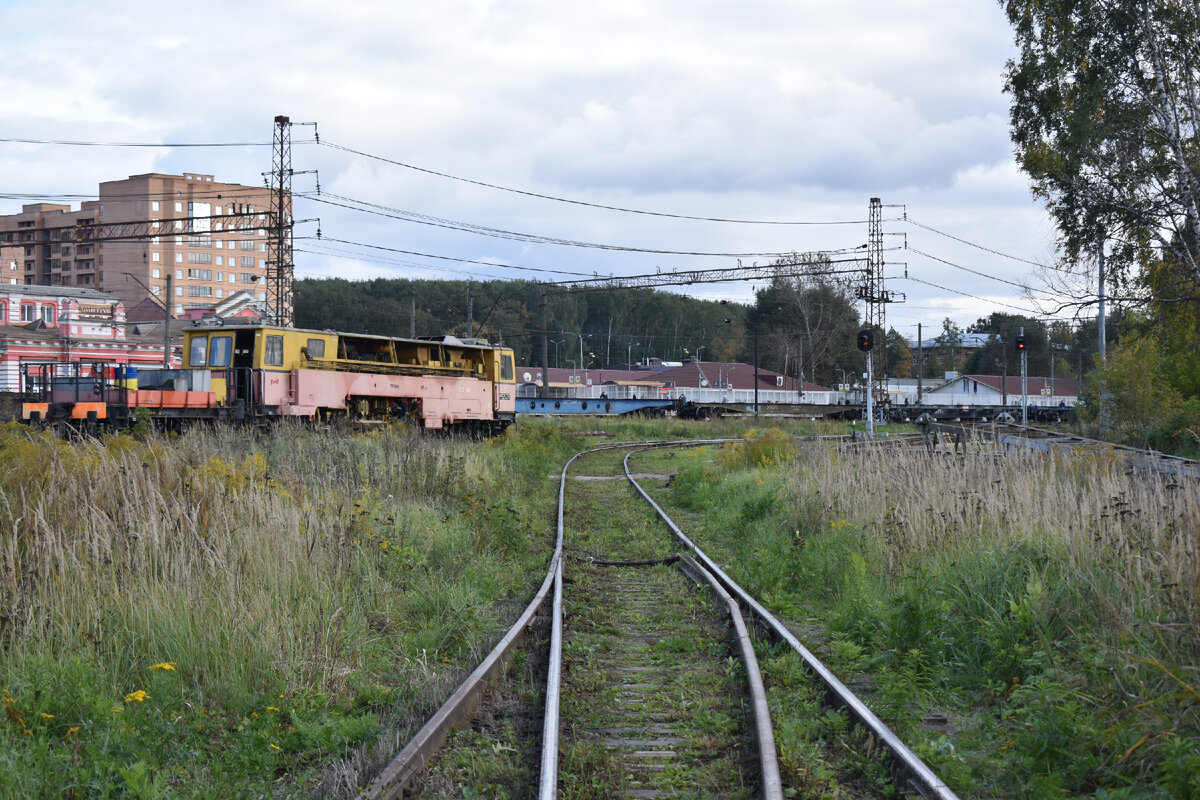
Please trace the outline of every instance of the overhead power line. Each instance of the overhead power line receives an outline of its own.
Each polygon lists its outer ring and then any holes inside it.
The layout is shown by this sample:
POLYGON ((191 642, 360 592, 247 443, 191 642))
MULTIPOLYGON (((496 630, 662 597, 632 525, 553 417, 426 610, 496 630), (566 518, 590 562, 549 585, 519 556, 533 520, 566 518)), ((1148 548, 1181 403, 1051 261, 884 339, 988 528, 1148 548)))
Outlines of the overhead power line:
POLYGON ((908 250, 930 259, 954 268, 1018 288, 1024 290, 1028 290, 1029 286, 993 275, 948 261, 924 252, 915 248, 909 247, 908 250))
POLYGON ((325 140, 319 143, 327 147, 425 174, 491 189, 546 200, 605 210, 649 216, 698 221, 723 223, 757 225, 802 226, 825 225, 846 225, 865 224, 867 220, 802 221, 758 220, 689 215, 654 211, 609 205, 561 197, 498 185, 482 181, 470 179, 417 166, 381 156, 371 154, 325 140))
POLYGON ((892 280, 906 280, 922 284, 937 289, 950 292, 965 297, 1010 308, 1035 317, 1039 317, 1044 316, 1041 312, 992 299, 984 298, 917 278, 910 276, 898 276, 892 280))
POLYGON ((549 268, 540 268, 496 263, 420 252, 378 245, 356 242, 334 238, 325 237, 320 240, 326 242, 331 242, 370 249, 419 257, 450 261, 458 263, 483 265, 490 268, 575 276, 589 278, 593 277, 594 273, 575 272, 549 268))
POLYGON ((273 142, 213 142, 209 143, 163 142, 120 142, 59 140, 20 138, 0 138, 0 143, 11 143, 68 146, 93 147, 169 148, 184 148, 201 147, 208 148, 231 147, 271 147, 273 142))
POLYGON ((918 222, 909 217, 905 216, 903 220, 913 225, 977 249, 1005 258, 1033 266, 1041 267, 1046 265, 1027 259, 1009 254, 978 244, 918 222))
MULTIPOLYGON (((336 195, 303 195, 310 201, 389 218, 503 239, 540 244, 550 244, 582 248, 646 254, 738 258, 782 258, 788 256, 788 252, 761 252, 729 253, 659 249, 587 242, 505 230, 440 218, 336 195)), ((857 248, 846 248, 838 252, 849 252, 857 248)))

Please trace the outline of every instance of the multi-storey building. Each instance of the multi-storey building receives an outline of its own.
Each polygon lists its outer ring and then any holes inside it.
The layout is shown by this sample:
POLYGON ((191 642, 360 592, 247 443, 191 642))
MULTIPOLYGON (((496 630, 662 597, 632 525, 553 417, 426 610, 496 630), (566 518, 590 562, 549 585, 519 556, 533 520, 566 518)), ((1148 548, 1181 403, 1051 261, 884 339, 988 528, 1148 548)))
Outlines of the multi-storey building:
POLYGON ((66 205, 40 203, 25 205, 18 214, 0 215, 0 284, 87 287, 118 296, 130 307, 151 295, 168 305, 173 315, 181 315, 192 309, 211 308, 238 291, 248 291, 256 300, 265 301, 268 251, 267 218, 271 197, 269 189, 215 181, 210 174, 171 175, 151 173, 100 183, 98 200, 83 202, 77 211, 66 205), (64 228, 113 223, 129 224, 129 229, 118 234, 109 229, 88 240, 68 235, 64 228), (215 222, 210 216, 247 215, 215 222))

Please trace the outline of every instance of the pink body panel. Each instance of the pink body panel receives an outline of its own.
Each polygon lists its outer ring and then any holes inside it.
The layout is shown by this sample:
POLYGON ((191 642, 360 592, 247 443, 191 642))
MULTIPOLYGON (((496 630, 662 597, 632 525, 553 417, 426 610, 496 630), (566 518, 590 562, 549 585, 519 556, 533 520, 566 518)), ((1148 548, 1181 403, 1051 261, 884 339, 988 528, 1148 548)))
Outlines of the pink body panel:
POLYGON ((439 428, 455 420, 489 420, 494 418, 492 407, 493 383, 472 378, 429 376, 402 376, 301 369, 290 373, 264 373, 263 402, 267 405, 279 405, 283 415, 307 416, 319 409, 345 409, 347 397, 417 398, 421 400, 422 415, 427 428, 439 428))

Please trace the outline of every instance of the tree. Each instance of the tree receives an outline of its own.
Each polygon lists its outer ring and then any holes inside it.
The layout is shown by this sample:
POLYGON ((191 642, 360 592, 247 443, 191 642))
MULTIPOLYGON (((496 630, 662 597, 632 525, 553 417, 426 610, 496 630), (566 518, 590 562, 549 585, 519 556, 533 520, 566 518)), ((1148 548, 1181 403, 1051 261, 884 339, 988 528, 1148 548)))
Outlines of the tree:
POLYGON ((1200 239, 1200 52, 1200 3, 1133 0, 1000 0, 1015 31, 1019 54, 1007 67, 1006 90, 1011 96, 1011 131, 1019 162, 1056 221, 1062 251, 1070 266, 1108 241, 1115 286, 1124 287, 1135 268, 1151 259, 1153 247, 1172 253, 1193 277, 1200 277, 1200 262, 1195 245, 1200 239))
POLYGON ((960 371, 962 359, 961 353, 963 340, 962 331, 948 316, 943 322, 943 331, 934 341, 936 352, 931 360, 935 370, 941 372, 960 371))
POLYGON ((857 304, 848 285, 827 275, 828 264, 811 264, 811 274, 788 277, 775 277, 766 288, 757 291, 755 305, 750 309, 747 320, 750 332, 758 332, 759 365, 790 375, 795 375, 797 354, 800 348, 806 379, 826 385, 836 382, 835 361, 847 369, 865 370, 865 360, 855 347, 855 334, 859 326, 857 304))
POLYGON ((904 337, 893 328, 889 328, 886 339, 887 375, 894 378, 906 378, 913 376, 913 355, 904 337))

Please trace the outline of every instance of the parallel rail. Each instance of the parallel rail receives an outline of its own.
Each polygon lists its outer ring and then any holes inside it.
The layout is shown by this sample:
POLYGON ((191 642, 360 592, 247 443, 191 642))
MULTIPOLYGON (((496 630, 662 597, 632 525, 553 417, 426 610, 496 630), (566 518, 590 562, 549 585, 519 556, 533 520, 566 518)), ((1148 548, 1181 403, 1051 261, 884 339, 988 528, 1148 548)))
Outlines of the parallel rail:
POLYGON ((693 542, 685 534, 634 478, 628 467, 629 453, 625 460, 625 472, 630 482, 674 534, 680 543, 694 554, 696 560, 712 573, 726 590, 753 613, 773 637, 787 644, 798 653, 807 666, 826 688, 834 703, 847 709, 854 721, 871 732, 891 755, 893 772, 901 791, 917 793, 920 797, 957 800, 957 795, 809 650, 802 645, 792 632, 735 582, 693 542))
POLYGON ((729 610, 750 679, 755 731, 760 747, 760 768, 764 797, 770 800, 783 797, 767 704, 749 636, 741 611, 746 608, 769 634, 794 649, 825 687, 834 704, 847 708, 853 721, 867 729, 891 756, 894 777, 901 792, 941 800, 959 800, 949 787, 783 625, 691 541, 634 478, 627 463, 634 452, 667 447, 688 447, 728 443, 730 439, 611 443, 576 454, 565 464, 560 475, 555 547, 547 574, 528 606, 505 636, 400 753, 359 795, 359 800, 392 800, 403 796, 432 755, 440 748, 451 730, 468 724, 486 683, 501 671, 535 616, 549 605, 551 610, 551 652, 547 671, 546 702, 538 793, 539 800, 551 800, 557 796, 562 665, 562 583, 565 491, 568 469, 582 455, 620 449, 632 450, 623 460, 626 478, 691 554, 683 556, 683 569, 696 581, 710 584, 729 610))

